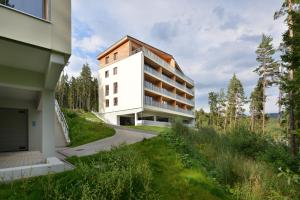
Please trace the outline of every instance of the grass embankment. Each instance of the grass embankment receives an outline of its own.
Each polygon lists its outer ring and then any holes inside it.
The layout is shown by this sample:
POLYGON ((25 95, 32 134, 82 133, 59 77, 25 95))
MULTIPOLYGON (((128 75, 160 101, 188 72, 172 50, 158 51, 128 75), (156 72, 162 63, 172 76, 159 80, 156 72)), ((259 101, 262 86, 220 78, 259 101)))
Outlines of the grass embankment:
POLYGON ((69 161, 75 164, 77 168, 73 171, 25 180, 5 185, 0 185, 0 199, 168 199, 172 200, 181 199, 203 199, 207 200, 218 199, 239 199, 244 200, 279 199, 289 200, 300 199, 299 170, 299 158, 292 159, 286 146, 275 142, 272 138, 252 133, 243 128, 239 128, 225 133, 217 133, 211 129, 191 130, 176 122, 170 131, 157 137, 133 145, 120 147, 109 152, 104 152, 91 156, 79 158, 75 157, 70 158, 69 161), (281 167, 281 172, 277 169, 281 167))
POLYGON ((169 127, 165 127, 151 126, 146 126, 142 125, 144 126, 126 126, 129 128, 140 130, 145 131, 147 131, 151 132, 155 134, 162 134, 167 132, 171 129, 169 127))
POLYGON ((114 129, 109 127, 93 114, 91 113, 80 111, 64 110, 64 112, 69 128, 69 133, 71 141, 70 145, 69 146, 73 147, 88 143, 108 137, 112 136, 116 133, 114 129))
MULTIPOLYGON (((133 145, 120 147, 109 152, 104 152, 91 156, 79 158, 75 157, 70 158, 69 161, 76 165, 76 169, 69 172, 24 180, 5 185, 0 185, 0 199, 104 199, 168 199, 172 200, 191 199, 204 199, 208 200, 221 199, 226 199, 227 197, 222 187, 217 184, 205 171, 200 164, 195 167, 187 166, 185 154, 183 154, 176 148, 177 144, 170 141, 168 135, 170 134, 164 134, 152 139, 143 141, 133 145)), ((195 159, 193 159, 194 164, 199 162, 195 159)))

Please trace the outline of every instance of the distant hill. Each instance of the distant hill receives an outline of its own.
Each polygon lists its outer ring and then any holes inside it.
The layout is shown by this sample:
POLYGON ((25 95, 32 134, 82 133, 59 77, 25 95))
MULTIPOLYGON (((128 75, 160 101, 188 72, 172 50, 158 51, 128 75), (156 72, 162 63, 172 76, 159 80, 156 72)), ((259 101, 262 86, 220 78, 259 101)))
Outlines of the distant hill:
POLYGON ((267 113, 267 116, 270 118, 278 118, 278 113, 267 113))

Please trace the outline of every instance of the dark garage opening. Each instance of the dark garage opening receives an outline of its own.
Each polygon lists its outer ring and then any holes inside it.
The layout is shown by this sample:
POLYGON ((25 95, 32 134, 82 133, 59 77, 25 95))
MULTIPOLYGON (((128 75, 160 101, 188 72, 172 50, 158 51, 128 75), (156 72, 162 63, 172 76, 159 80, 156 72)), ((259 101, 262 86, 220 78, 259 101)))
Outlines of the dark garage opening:
POLYGON ((120 125, 123 126, 135 125, 134 118, 135 117, 121 116, 120 117, 120 125))
POLYGON ((0 109, 0 152, 8 152, 23 151, 27 151, 28 149, 28 111, 23 109, 1 108, 0 109))

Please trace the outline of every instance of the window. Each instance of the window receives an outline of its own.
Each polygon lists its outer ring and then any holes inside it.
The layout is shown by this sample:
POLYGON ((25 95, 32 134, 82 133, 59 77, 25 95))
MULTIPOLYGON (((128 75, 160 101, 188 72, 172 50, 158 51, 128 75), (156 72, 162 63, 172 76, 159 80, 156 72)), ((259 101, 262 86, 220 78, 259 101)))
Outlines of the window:
POLYGON ((114 55, 114 60, 118 60, 117 59, 118 52, 115 52, 114 55))
POLYGON ((106 107, 109 107, 109 101, 110 100, 106 99, 105 104, 106 107))
POLYGON ((118 83, 116 81, 114 84, 114 93, 115 95, 118 91, 118 83))
POLYGON ((117 106, 118 104, 118 98, 116 96, 114 99, 114 106, 117 106))
POLYGON ((0 0, 0 4, 2 4, 6 6, 34 16, 40 18, 46 19, 46 15, 47 11, 46 12, 47 5, 44 3, 47 1, 43 0, 0 0))
POLYGON ((108 96, 109 94, 109 85, 106 85, 105 88, 105 96, 108 96))
POLYGON ((105 64, 108 64, 109 62, 109 57, 108 55, 105 59, 105 64))
POLYGON ((117 73, 117 67, 114 67, 113 70, 113 74, 116 75, 117 73))
POLYGON ((109 71, 105 71, 105 78, 108 78, 109 76, 109 71))

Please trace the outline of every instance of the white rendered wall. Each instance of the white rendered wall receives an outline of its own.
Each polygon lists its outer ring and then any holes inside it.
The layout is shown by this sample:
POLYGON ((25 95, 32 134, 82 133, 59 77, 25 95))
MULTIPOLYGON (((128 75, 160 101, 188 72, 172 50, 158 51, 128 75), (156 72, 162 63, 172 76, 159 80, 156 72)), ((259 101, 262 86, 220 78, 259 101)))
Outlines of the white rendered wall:
POLYGON ((99 70, 99 113, 109 122, 113 124, 117 124, 118 120, 117 115, 121 115, 130 114, 141 111, 143 107, 143 70, 142 72, 144 62, 142 53, 140 52, 129 57, 99 70), (113 85, 116 81, 118 84, 118 93, 113 95, 113 85), (105 97, 105 85, 109 85, 109 95, 105 97), (118 105, 116 106, 113 105, 115 96, 118 98, 118 105), (109 98, 109 104, 110 104, 108 108, 105 107, 105 100, 109 98), (118 71, 116 75, 113 75, 113 68, 117 67, 118 71), (109 77, 105 79, 105 71, 109 71, 109 77))

